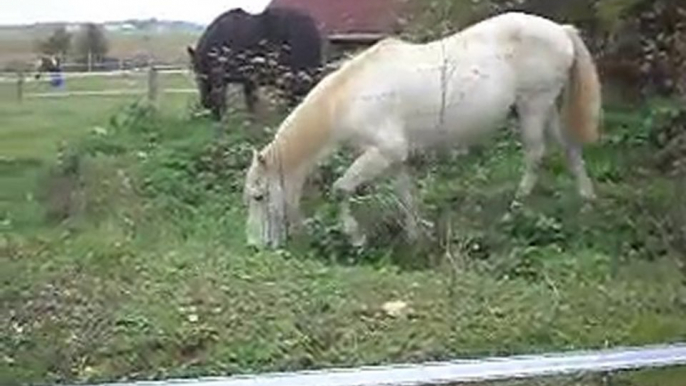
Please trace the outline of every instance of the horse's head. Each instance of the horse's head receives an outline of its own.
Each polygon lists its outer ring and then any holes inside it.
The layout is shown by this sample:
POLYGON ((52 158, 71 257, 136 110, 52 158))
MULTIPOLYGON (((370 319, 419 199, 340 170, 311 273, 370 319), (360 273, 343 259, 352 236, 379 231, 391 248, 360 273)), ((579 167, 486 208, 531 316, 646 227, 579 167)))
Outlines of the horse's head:
POLYGON ((203 72, 205 66, 203 66, 199 57, 194 48, 188 45, 187 50, 189 56, 191 67, 195 75, 195 80, 200 94, 200 98, 202 106, 206 108, 210 108, 208 99, 209 93, 209 86, 208 75, 204 70, 203 72))
POLYGON ((246 226, 246 233, 248 245, 260 248, 267 247, 277 247, 283 243, 287 236, 287 223, 286 219, 288 211, 284 187, 281 183, 278 172, 263 154, 253 150, 253 159, 246 176, 244 191, 244 201, 248 209, 248 214, 246 226))
POLYGON ((220 66, 212 65, 213 61, 208 58, 202 58, 196 50, 189 46, 186 48, 190 58, 191 66, 195 75, 196 84, 200 95, 200 101, 203 108, 211 109, 216 116, 220 115, 220 110, 224 103, 224 94, 225 90, 223 78, 223 70, 220 66))

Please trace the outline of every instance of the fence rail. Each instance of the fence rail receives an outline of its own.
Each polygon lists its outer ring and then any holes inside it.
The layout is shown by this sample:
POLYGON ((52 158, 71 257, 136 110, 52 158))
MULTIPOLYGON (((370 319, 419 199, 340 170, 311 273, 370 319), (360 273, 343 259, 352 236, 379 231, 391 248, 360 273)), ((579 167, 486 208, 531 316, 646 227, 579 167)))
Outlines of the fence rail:
MULTIPOLYGON (((125 76, 140 75, 144 75, 149 68, 148 67, 138 68, 123 70, 101 71, 66 72, 61 72, 60 76, 64 79, 91 78, 110 77, 125 76)), ((164 74, 189 74, 192 72, 189 68, 165 66, 163 67, 159 67, 155 66, 158 72, 164 74)), ((19 77, 18 73, 12 72, 0 72, 0 83, 15 83, 19 77)), ((36 79, 32 76, 25 76, 30 73, 26 73, 24 76, 26 82, 44 82, 44 79, 36 79)), ((48 73, 43 73, 43 75, 50 74, 48 73)))
POLYGON ((580 373, 604 373, 614 371, 636 370, 650 368, 660 368, 686 365, 686 342, 669 345, 635 347, 507 357, 497 357, 482 359, 400 365, 286 373, 276 373, 250 376, 220 377, 193 379, 179 379, 160 381, 145 381, 129 383, 112 383, 105 386, 289 386, 423 386, 533 378, 580 373))
MULTIPOLYGON (((97 72, 63 72, 59 74, 64 80, 71 79, 83 78, 102 77, 115 77, 139 75, 144 75, 148 69, 144 68, 143 69, 127 70, 120 70, 97 72)), ((161 69, 157 68, 157 71, 162 74, 190 74, 191 70, 187 69, 177 68, 161 69)), ((20 76, 15 73, 9 74, 5 73, 0 75, 0 83, 16 83, 20 76)), ((24 76, 24 83, 40 82, 44 82, 44 79, 36 79, 32 76, 24 76)))
MULTIPOLYGON (((60 98, 82 96, 108 96, 139 95, 143 95, 149 90, 143 89, 114 89, 110 90, 77 91, 68 92, 54 93, 46 92, 48 93, 34 93, 26 94, 24 98, 60 98)), ((185 88, 165 88, 160 92, 172 94, 194 94, 198 92, 197 89, 185 88)))
MULTIPOLYGON (((45 82, 45 79, 36 79, 28 73, 14 73, 0 72, 0 84, 14 84, 16 88, 16 96, 18 101, 29 98, 59 98, 83 96, 110 96, 147 94, 150 101, 155 103, 160 93, 181 94, 189 94, 198 92, 193 88, 159 88, 159 75, 166 75, 179 74, 186 75, 190 80, 194 77, 193 72, 190 68, 172 65, 154 65, 152 66, 120 70, 79 72, 61 72, 60 76, 63 81, 82 78, 97 78, 118 77, 129 78, 147 76, 147 90, 141 89, 124 89, 57 92, 39 92, 27 93, 25 89, 28 84, 34 83, 45 82)), ((323 67, 328 71, 332 71, 338 68, 349 57, 345 57, 340 59, 326 63, 323 67)))
POLYGON ((43 82, 46 80, 37 80, 20 72, 11 76, 0 74, 0 84, 16 84, 16 99, 20 102, 25 99, 40 98, 60 98, 86 96, 113 96, 136 95, 146 95, 149 102, 156 103, 160 94, 190 94, 197 93, 197 89, 193 87, 179 88, 168 88, 160 87, 159 74, 182 74, 191 77, 192 73, 190 69, 175 68, 168 66, 154 66, 143 69, 129 70, 120 70, 105 72, 85 72, 61 73, 60 75, 64 80, 71 79, 100 77, 147 78, 147 83, 145 87, 99 90, 66 91, 54 92, 26 92, 27 83, 43 82))

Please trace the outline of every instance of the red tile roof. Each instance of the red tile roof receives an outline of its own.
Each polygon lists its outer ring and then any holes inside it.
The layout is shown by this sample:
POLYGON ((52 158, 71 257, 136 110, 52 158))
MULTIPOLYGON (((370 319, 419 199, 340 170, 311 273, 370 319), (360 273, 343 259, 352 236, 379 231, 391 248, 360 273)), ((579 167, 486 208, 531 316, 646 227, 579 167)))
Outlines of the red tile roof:
POLYGON ((402 13, 402 8, 407 0, 272 0, 269 7, 281 6, 286 7, 292 7, 306 10, 313 16, 318 23, 321 30, 327 35, 368 33, 375 34, 390 34, 395 32, 402 13))

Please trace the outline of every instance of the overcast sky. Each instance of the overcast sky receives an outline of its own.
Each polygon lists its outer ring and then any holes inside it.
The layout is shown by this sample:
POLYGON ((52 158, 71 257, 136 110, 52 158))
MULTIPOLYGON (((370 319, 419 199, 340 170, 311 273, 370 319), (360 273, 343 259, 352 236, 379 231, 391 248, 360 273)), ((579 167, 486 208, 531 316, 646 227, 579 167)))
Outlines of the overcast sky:
POLYGON ((61 21, 75 22, 88 21, 98 22, 136 18, 151 18, 181 20, 208 24, 220 13, 231 8, 240 7, 249 12, 255 13, 260 11, 269 4, 270 0, 0 0, 0 24, 22 24, 38 22, 61 21))

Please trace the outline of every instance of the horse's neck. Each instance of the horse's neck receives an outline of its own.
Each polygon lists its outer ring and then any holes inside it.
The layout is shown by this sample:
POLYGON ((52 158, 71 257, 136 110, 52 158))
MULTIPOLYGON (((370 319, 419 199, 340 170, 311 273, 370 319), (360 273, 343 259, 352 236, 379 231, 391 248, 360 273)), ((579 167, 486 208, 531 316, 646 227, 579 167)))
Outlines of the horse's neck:
POLYGON ((304 119, 297 125, 290 126, 278 133, 276 138, 262 151, 267 156, 272 174, 272 183, 279 185, 283 195, 283 199, 288 203, 290 208, 298 209, 304 183, 311 172, 316 166, 318 161, 323 157, 332 146, 327 119, 320 117, 316 119, 309 117, 309 119, 304 119), (316 125, 317 122, 323 126, 316 125))
POLYGON ((341 120, 337 115, 346 112, 349 95, 347 95, 350 84, 364 67, 383 46, 393 44, 394 39, 387 39, 357 56, 334 73, 330 74, 320 81, 316 86, 284 121, 274 139, 263 151, 276 166, 288 185, 290 192, 294 192, 297 198, 307 176, 319 160, 328 155, 335 146, 337 141, 341 139, 335 132, 336 128, 335 123, 341 120))
POLYGON ((325 79, 295 108, 282 124, 274 139, 264 150, 273 159, 278 160, 280 167, 287 173, 296 173, 303 169, 307 172, 330 144, 332 138, 333 126, 332 107, 336 97, 337 89, 322 85, 325 79))
POLYGON ((292 128, 290 132, 283 133, 268 145, 265 152, 270 160, 273 170, 290 183, 292 181, 296 185, 306 177, 322 154, 324 149, 328 144, 328 138, 324 138, 325 134, 316 132, 310 134, 303 130, 299 132, 294 132, 300 128, 292 128))

